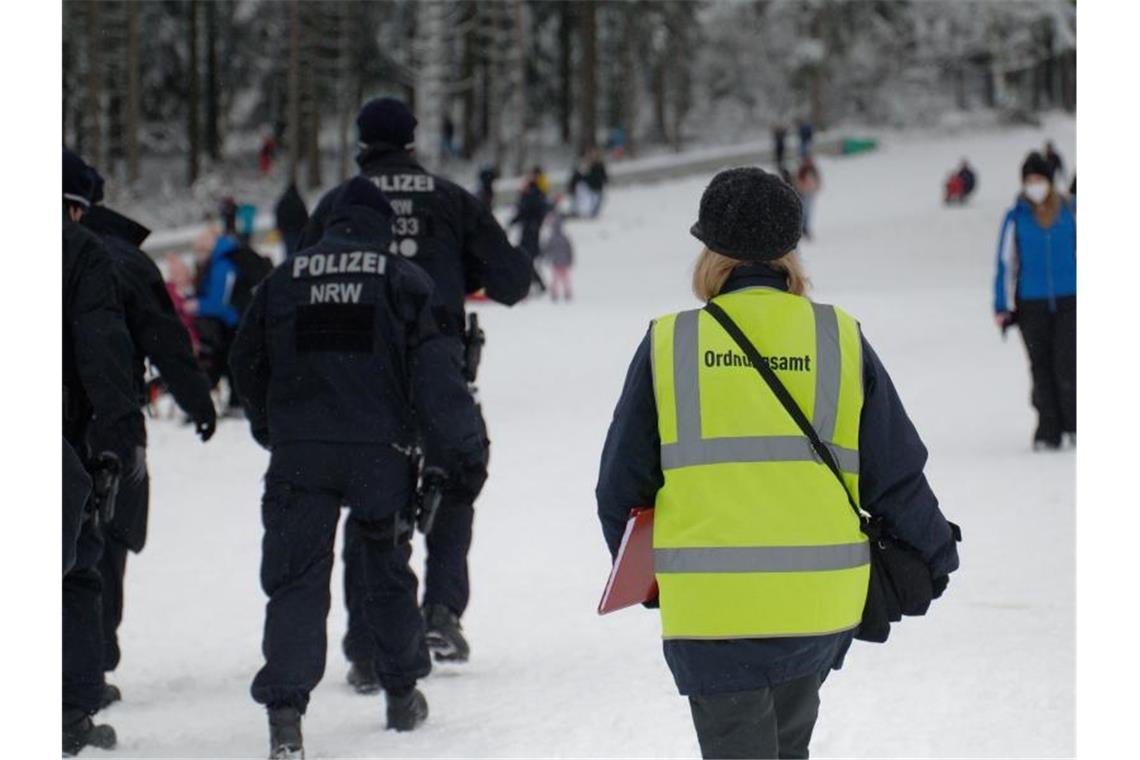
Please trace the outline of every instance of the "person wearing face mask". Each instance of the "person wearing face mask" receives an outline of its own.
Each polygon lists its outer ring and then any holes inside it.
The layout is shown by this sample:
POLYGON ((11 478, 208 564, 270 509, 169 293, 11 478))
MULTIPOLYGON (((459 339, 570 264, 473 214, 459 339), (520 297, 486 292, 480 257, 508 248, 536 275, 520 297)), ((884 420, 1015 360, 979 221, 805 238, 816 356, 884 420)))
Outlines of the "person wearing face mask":
POLYGON ((1053 188, 1053 166, 1039 152, 1032 152, 1021 166, 1022 191, 1004 219, 999 238, 994 293, 995 321, 1004 333, 1014 322, 1019 326, 1029 359, 1033 386, 1032 402, 1038 414, 1038 422, 1033 441, 1034 450, 1057 450, 1066 436, 1074 446, 1076 439, 1076 219, 1071 203, 1053 188))

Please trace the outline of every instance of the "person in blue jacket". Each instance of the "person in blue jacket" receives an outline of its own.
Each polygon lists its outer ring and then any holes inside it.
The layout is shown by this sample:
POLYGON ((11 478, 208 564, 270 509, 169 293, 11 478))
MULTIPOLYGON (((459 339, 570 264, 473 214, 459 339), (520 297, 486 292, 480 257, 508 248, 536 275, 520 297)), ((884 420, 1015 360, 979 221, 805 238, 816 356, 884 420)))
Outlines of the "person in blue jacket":
POLYGON ((1020 167, 1023 187, 1014 205, 1005 215, 998 242, 994 297, 995 322, 1003 331, 1015 323, 1019 326, 1029 359, 1032 379, 1032 403, 1039 415, 1033 442, 1034 449, 1056 450, 1061 447, 1064 435, 1075 445, 1076 433, 1076 232, 1075 205, 1057 192, 1053 183, 1053 167, 1040 153, 1032 152, 1020 167))
MULTIPOLYGON (((703 757, 806 757, 818 709, 818 690, 830 670, 841 668, 856 631, 850 630, 826 635, 722 639, 669 638, 663 641, 664 655, 680 694, 689 697, 703 757)), ((936 597, 941 595, 959 562, 955 538, 923 473, 928 453, 898 395, 889 374, 865 337, 861 337, 863 396, 859 427, 859 496, 863 510, 881 517, 891 533, 916 549, 929 568, 936 597)), ((774 178, 712 202, 716 179, 702 198, 700 220, 692 233, 707 244, 694 274, 694 292, 702 301, 743 289, 768 288, 803 296, 808 283, 794 248, 802 232, 799 204, 770 189, 780 182, 774 178), (782 241, 748 262, 719 254, 712 245, 736 240, 740 247, 764 248, 764 239, 782 241)), ((651 353, 651 335, 647 332, 635 353, 604 444, 596 492, 598 515, 611 556, 616 556, 631 509, 654 504, 664 482, 651 353)), ((757 393, 765 387, 761 378, 756 377, 757 393)))

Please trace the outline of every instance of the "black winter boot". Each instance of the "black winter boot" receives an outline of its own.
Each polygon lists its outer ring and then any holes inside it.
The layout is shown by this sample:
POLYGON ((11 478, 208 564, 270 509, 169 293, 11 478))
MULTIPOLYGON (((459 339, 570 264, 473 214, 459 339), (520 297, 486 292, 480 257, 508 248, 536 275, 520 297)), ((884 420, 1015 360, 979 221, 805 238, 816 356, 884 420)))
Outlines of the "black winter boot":
POLYGON ((285 707, 269 708, 268 713, 270 732, 270 760, 304 760, 303 742, 301 728, 301 714, 295 707, 285 707))
POLYGON ((463 663, 469 659, 469 646, 463 635, 459 620, 455 613, 443 605, 426 605, 423 610, 426 628, 426 636, 427 644, 436 661, 463 663))
POLYGON ((120 689, 116 685, 105 683, 101 698, 100 709, 104 709, 116 702, 121 701, 122 697, 120 689))
POLYGON ((110 726, 105 724, 95 724, 85 711, 74 708, 65 708, 63 712, 62 727, 62 751, 64 756, 72 757, 78 754, 84 747, 91 746, 103 749, 111 749, 115 747, 117 739, 114 729, 110 726))
POLYGON ((401 694, 387 692, 387 728, 403 732, 412 731, 424 722, 428 716, 428 706, 425 696, 417 689, 413 687, 409 690, 401 694))
POLYGON ((382 690, 382 686, 375 671, 374 664, 370 661, 352 662, 347 677, 347 681, 358 694, 367 695, 375 694, 382 690))

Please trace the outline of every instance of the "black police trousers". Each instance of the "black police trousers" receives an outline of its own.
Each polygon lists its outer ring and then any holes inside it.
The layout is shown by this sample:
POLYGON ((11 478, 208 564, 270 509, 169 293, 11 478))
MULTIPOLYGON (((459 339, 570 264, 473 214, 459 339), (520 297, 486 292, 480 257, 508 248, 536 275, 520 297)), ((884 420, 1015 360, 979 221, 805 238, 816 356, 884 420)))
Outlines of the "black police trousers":
POLYGON ((95 713, 100 707, 104 685, 101 609, 101 594, 102 586, 98 566, 103 547, 102 535, 96 516, 92 515, 82 523, 76 541, 73 567, 63 576, 62 587, 62 701, 64 709, 79 709, 89 713, 95 713))
MULTIPOLYGON (((423 605, 441 605, 446 607, 461 617, 469 603, 470 587, 467 558, 472 540, 474 508, 470 495, 463 491, 446 489, 432 529, 425 541, 426 548, 423 605)), ((372 659, 365 616, 362 573, 354 558, 353 544, 356 540, 356 532, 351 523, 346 525, 344 547, 344 593, 348 616, 347 630, 343 642, 344 655, 351 662, 363 662, 372 659)), ((486 427, 481 408, 476 406, 485 442, 487 440, 486 427)))
POLYGON ((92 481, 75 450, 64 437, 63 442, 63 463, 62 474, 63 478, 62 521, 62 570, 65 576, 75 565, 78 539, 84 520, 92 487, 92 481))
POLYGON ((149 475, 147 469, 145 447, 138 446, 130 472, 123 473, 118 490, 114 517, 103 531, 104 547, 99 566, 102 583, 103 669, 108 672, 116 669, 121 659, 117 633, 123 618, 125 569, 129 552, 141 550, 145 540, 149 502, 149 475))
POLYGON ((1057 298, 1052 308, 1047 300, 1020 301, 1018 305, 1018 325, 1029 357, 1032 380, 1032 403, 1038 414, 1038 426, 1035 439, 1058 444, 1063 433, 1076 432, 1076 319, 1076 296, 1057 298))
POLYGON ((703 758, 808 758, 810 740, 818 714, 820 686, 827 674, 814 674, 809 676, 755 691, 726 693, 690 697, 690 707, 703 758))
POLYGON ((327 644, 326 628, 336 528, 342 504, 351 509, 346 530, 355 533, 350 556, 359 570, 366 629, 378 676, 386 691, 403 691, 431 671, 422 617, 417 604, 417 579, 408 566, 411 552, 410 531, 398 542, 394 529, 396 514, 408 508, 412 495, 410 460, 389 446, 306 442, 275 446, 266 476, 262 510, 264 530, 260 581, 268 598, 263 641, 264 664, 250 687, 254 700, 270 707, 292 706, 304 713, 311 693, 324 674, 327 644))

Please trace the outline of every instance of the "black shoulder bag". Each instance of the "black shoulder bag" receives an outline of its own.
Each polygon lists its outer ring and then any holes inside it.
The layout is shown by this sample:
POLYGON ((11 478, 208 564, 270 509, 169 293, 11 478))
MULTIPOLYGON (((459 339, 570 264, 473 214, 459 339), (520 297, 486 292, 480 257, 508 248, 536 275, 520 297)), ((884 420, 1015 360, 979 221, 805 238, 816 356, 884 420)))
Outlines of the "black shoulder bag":
POLYGON ((843 488, 849 504, 859 518, 861 529, 868 537, 871 551, 871 571, 867 597, 861 622, 854 637, 866 641, 881 643, 887 640, 891 623, 900 621, 902 615, 916 616, 925 614, 933 598, 933 584, 929 567, 914 549, 889 533, 881 518, 868 515, 857 506, 846 485, 831 450, 822 442, 817 432, 781 382, 755 347, 723 309, 711 301, 704 308, 732 338, 749 359, 772 391, 809 440, 817 456, 831 471, 843 488))

